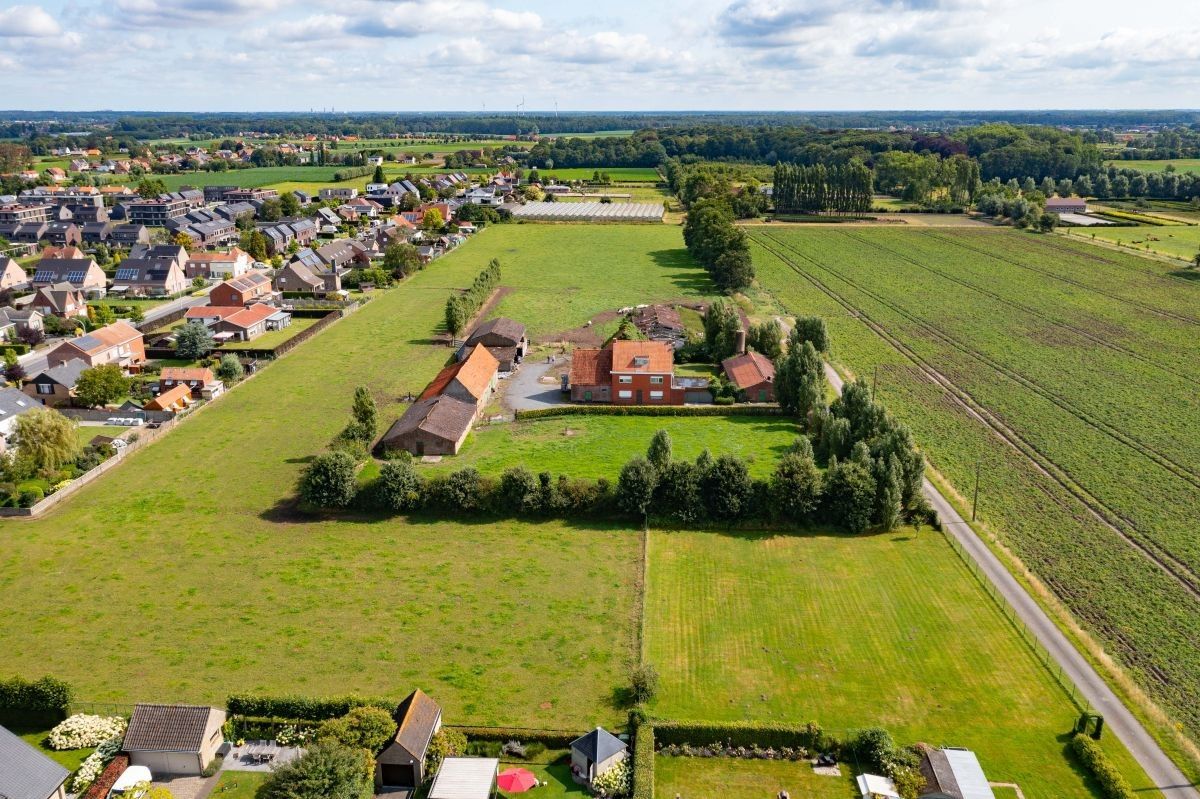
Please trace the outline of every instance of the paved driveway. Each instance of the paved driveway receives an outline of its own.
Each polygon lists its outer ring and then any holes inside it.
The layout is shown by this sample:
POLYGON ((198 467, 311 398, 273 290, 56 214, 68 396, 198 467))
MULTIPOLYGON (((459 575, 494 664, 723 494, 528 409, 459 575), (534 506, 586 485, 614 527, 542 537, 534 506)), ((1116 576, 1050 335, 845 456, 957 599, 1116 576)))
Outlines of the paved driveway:
POLYGON ((556 356, 557 360, 553 364, 542 360, 537 362, 526 360, 516 373, 505 381, 504 396, 504 405, 509 411, 538 409, 551 407, 565 403, 568 397, 560 392, 560 382, 556 380, 549 382, 542 382, 541 378, 556 365, 561 365, 563 356, 556 356))

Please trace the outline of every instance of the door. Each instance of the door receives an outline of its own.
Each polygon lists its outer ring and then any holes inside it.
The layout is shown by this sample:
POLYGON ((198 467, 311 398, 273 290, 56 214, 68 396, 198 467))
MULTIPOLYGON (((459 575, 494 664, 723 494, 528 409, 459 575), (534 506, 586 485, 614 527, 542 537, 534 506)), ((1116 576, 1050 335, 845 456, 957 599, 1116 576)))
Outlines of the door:
POLYGON ((640 405, 643 404, 643 391, 640 389, 638 389, 635 396, 636 404, 640 405))
POLYGON ((764 389, 760 389, 758 393, 758 402, 764 403, 768 401, 768 391, 764 389))
POLYGON ((425 441, 417 439, 416 444, 417 456, 423 456, 425 453, 425 441))
POLYGON ((415 786, 415 774, 413 765, 387 764, 381 764, 381 781, 384 786, 403 787, 410 787, 415 786))

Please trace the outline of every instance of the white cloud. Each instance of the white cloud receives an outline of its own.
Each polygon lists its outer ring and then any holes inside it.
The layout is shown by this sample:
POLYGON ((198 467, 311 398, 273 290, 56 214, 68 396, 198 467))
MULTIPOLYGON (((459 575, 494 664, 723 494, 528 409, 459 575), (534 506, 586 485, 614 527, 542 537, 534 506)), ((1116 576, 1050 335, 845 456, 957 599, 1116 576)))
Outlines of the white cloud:
POLYGON ((56 20, 42 7, 34 5, 22 5, 0 10, 0 37, 41 38, 57 36, 61 33, 61 28, 56 20))
POLYGON ((119 27, 153 28, 164 27, 190 27, 198 24, 211 25, 233 24, 248 16, 275 11, 290 4, 293 0, 115 0, 108 15, 111 25, 119 27))
POLYGON ((495 8, 477 0, 401 0, 395 3, 374 3, 360 4, 361 10, 347 26, 348 31, 361 36, 409 38, 446 31, 534 32, 541 29, 543 23, 539 14, 495 8))

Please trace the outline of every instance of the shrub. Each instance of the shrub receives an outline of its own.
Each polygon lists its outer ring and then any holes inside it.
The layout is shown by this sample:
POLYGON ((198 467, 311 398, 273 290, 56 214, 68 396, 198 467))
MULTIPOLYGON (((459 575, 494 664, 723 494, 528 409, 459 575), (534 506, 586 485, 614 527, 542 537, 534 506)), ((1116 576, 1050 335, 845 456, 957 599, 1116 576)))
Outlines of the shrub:
POLYGON ((85 759, 77 771, 71 785, 71 793, 79 793, 92 784, 100 775, 104 771, 105 765, 117 755, 121 748, 122 738, 118 737, 101 743, 94 752, 85 759))
POLYGON ((323 741, 333 741, 344 746, 361 748, 373 753, 377 753, 395 732, 396 723, 389 711, 375 707, 355 707, 342 717, 325 721, 317 731, 317 739, 323 741))
POLYGON ((745 463, 740 458, 730 455, 724 455, 716 459, 712 467, 705 472, 700 481, 702 495, 708 512, 713 518, 731 521, 747 514, 751 509, 751 483, 745 463))
POLYGON ((653 701, 657 694, 659 678, 656 668, 651 664, 641 664, 634 669, 631 678, 633 697, 636 703, 649 703, 653 701))
POLYGON ((412 465, 411 458, 399 458, 386 463, 381 467, 379 477, 375 484, 376 498, 379 504, 387 510, 403 512, 419 508, 422 500, 420 479, 412 465))
POLYGON ((500 750, 502 755, 524 759, 526 758, 526 747, 517 740, 511 740, 504 743, 500 750))
POLYGON ((426 753, 425 766, 425 773, 430 777, 436 773, 445 757, 452 757, 464 754, 467 746, 467 737, 463 732, 452 728, 443 727, 432 738, 426 753))
POLYGON ((498 498, 504 511, 516 514, 536 512, 540 505, 540 489, 539 482, 529 470, 523 467, 512 467, 505 470, 501 477, 498 498))
POLYGON ((874 727, 852 732, 847 743, 847 748, 857 757, 859 761, 869 769, 878 772, 887 772, 890 768, 896 748, 894 741, 888 731, 879 727, 874 727))
POLYGON ((1085 767, 1097 780, 1106 799, 1132 799, 1136 796, 1122 774, 1110 761, 1097 742, 1081 733, 1072 737, 1071 750, 1085 767))
POLYGON ((683 744, 712 744, 736 747, 782 748, 787 747, 821 750, 836 749, 836 743, 825 736, 819 724, 811 722, 805 725, 793 725, 778 723, 732 721, 728 722, 671 721, 654 723, 654 734, 658 745, 683 744))
POLYGON ((354 458, 345 452, 331 452, 317 456, 304 472, 300 484, 300 495, 306 502, 319 507, 334 508, 348 506, 353 500, 357 491, 354 458))
POLYGON ((106 799, 114 783, 128 767, 129 759, 127 755, 121 754, 113 758, 104 769, 99 776, 82 796, 81 799, 106 799))
POLYGON ((0 716, 15 716, 26 715, 53 718, 56 722, 66 717, 68 708, 74 697, 71 687, 67 683, 52 677, 46 676, 32 682, 17 676, 0 682, 0 716))
POLYGON ((368 799, 373 793, 373 760, 368 753, 334 744, 319 743, 309 747, 298 759, 276 766, 256 792, 259 799, 368 799))
POLYGON ((646 459, 639 456, 627 461, 620 474, 617 486, 617 502, 621 510, 640 518, 644 518, 651 504, 657 480, 654 468, 646 459))
POLYGON ((378 707, 388 710, 394 709, 399 702, 386 699, 351 696, 322 698, 295 696, 272 697, 249 694, 235 694, 227 698, 226 709, 231 715, 313 721, 321 721, 346 715, 354 707, 378 707))
POLYGON ((57 725, 49 732, 48 741, 51 750, 69 750, 87 748, 98 746, 105 741, 123 736, 127 725, 126 719, 119 717, 105 717, 96 715, 74 714, 57 725))
POLYGON ((632 774, 628 760, 628 758, 617 763, 601 774, 592 779, 592 787, 600 797, 613 797, 613 799, 629 796, 632 788, 632 774))
POLYGON ((633 780, 632 795, 633 799, 654 799, 655 757, 655 728, 648 724, 642 724, 637 727, 634 737, 633 758, 633 780))

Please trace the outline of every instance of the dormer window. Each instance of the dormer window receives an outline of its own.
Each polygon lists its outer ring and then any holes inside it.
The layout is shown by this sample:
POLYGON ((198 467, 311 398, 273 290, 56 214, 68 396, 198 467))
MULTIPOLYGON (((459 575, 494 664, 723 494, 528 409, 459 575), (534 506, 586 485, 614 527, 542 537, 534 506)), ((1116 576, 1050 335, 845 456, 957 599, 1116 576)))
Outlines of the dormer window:
POLYGON ((635 356, 634 361, 634 365, 640 367, 644 367, 648 365, 649 361, 649 356, 635 356))

